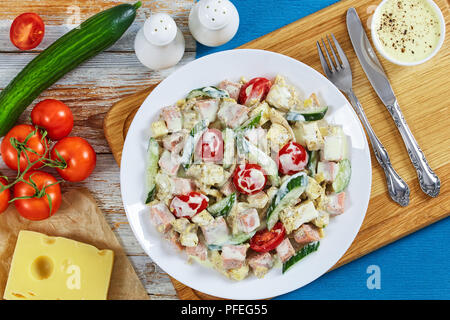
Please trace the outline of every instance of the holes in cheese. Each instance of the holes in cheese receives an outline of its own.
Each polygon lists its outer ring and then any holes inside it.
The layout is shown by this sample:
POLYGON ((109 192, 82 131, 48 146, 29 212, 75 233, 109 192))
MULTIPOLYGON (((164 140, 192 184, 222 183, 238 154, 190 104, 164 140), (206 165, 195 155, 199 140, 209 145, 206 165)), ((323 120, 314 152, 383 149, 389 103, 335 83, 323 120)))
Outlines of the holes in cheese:
POLYGON ((54 264, 51 258, 50 258, 46 256, 40 256, 34 260, 31 266, 31 273, 34 278, 38 280, 41 280, 49 278, 52 274, 54 269, 54 264))

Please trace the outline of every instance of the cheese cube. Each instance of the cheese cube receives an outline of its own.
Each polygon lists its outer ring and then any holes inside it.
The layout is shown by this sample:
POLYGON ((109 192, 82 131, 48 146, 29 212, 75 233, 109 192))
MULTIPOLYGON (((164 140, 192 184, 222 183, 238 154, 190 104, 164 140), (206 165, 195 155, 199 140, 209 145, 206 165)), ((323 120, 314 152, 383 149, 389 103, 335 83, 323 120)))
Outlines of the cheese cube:
POLYGON ((12 300, 106 300, 111 276, 114 254, 112 250, 99 250, 93 246, 61 237, 51 237, 41 233, 22 230, 19 234, 14 253, 3 299, 12 300))
POLYGON ((322 159, 328 161, 340 161, 347 158, 347 137, 344 135, 329 135, 324 138, 324 144, 323 155, 322 159))
POLYGON ((322 149, 324 144, 324 140, 321 133, 317 123, 315 122, 299 122, 293 129, 295 135, 296 141, 302 145, 307 147, 310 151, 322 149))
POLYGON ((286 83, 285 79, 281 76, 277 75, 271 88, 265 100, 272 106, 283 111, 288 111, 298 103, 298 95, 294 87, 286 83))
POLYGON ((284 225, 288 234, 294 230, 298 228, 304 223, 310 222, 312 220, 318 217, 318 212, 315 207, 313 202, 308 200, 293 208, 294 209, 288 208, 280 213, 280 218, 284 225))
POLYGON ((320 185, 314 178, 308 177, 308 184, 306 189, 305 192, 308 197, 308 199, 313 200, 317 199, 322 193, 323 191, 322 187, 320 185))
POLYGON ((160 120, 155 122, 154 121, 151 125, 151 128, 153 135, 154 138, 158 138, 167 135, 168 133, 169 132, 164 120, 160 120))

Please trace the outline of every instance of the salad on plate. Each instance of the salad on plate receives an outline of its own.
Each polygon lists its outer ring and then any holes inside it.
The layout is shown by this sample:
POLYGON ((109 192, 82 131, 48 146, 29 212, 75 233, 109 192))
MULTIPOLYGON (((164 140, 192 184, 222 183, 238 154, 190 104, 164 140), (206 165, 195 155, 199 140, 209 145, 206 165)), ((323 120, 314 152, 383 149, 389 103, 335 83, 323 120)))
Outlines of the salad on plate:
POLYGON ((149 207, 151 222, 162 235, 192 260, 215 269, 230 279, 241 280, 252 274, 261 279, 272 268, 281 266, 283 273, 307 255, 319 249, 320 239, 326 236, 326 228, 331 218, 345 211, 346 188, 350 182, 351 166, 348 155, 348 139, 341 127, 328 123, 325 118, 328 109, 314 92, 306 98, 280 74, 273 79, 258 77, 247 81, 243 78, 235 82, 225 80, 216 86, 208 86, 190 91, 185 98, 168 107, 163 108, 158 119, 151 124, 152 136, 148 144, 145 202, 149 207))

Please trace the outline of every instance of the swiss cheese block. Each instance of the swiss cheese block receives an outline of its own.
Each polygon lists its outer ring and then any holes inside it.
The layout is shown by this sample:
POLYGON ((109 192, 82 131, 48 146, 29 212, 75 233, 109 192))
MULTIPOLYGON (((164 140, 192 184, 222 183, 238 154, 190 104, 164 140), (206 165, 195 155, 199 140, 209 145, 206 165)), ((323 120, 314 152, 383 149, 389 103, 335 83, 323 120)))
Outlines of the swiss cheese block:
POLYGON ((14 253, 3 299, 13 300, 106 300, 113 264, 114 253, 110 250, 99 250, 93 246, 61 237, 51 237, 41 233, 21 230, 19 234, 14 253))

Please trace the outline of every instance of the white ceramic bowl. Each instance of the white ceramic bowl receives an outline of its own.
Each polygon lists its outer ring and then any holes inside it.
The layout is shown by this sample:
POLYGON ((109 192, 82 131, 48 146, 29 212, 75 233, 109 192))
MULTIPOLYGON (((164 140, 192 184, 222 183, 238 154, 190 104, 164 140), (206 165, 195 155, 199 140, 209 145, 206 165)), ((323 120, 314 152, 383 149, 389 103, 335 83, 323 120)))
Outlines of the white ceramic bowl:
POLYGON ((347 100, 336 87, 317 71, 298 61, 283 55, 261 50, 230 50, 209 55, 196 60, 180 68, 159 84, 147 98, 136 114, 127 135, 122 156, 120 177, 123 202, 131 228, 145 252, 167 273, 184 284, 202 292, 219 297, 234 299, 260 299, 272 297, 297 289, 311 282, 326 272, 342 257, 353 241, 363 221, 368 204, 371 187, 371 165, 369 149, 365 135, 357 116, 347 100), (326 119, 333 123, 342 125, 345 133, 351 138, 350 158, 352 165, 352 178, 348 188, 347 208, 344 214, 332 219, 326 229, 326 237, 322 240, 318 251, 308 256, 283 275, 280 268, 274 268, 262 279, 258 279, 252 275, 239 283, 228 279, 213 269, 206 268, 196 263, 188 264, 184 255, 175 251, 149 221, 149 210, 144 203, 145 156, 150 134, 150 125, 157 117, 162 107, 173 104, 194 88, 217 84, 224 79, 237 80, 243 75, 248 79, 258 76, 271 77, 281 73, 308 95, 315 91, 329 107, 326 119))
POLYGON ((383 0, 377 7, 373 15, 371 22, 371 34, 372 40, 377 50, 384 58, 393 63, 398 65, 405 66, 412 66, 421 64, 429 60, 436 55, 442 46, 445 38, 445 21, 442 12, 435 2, 430 0, 426 0, 435 11, 437 15, 440 22, 440 38, 438 44, 434 50, 430 55, 423 59, 418 61, 411 62, 407 62, 396 59, 388 55, 383 48, 378 38, 375 25, 379 15, 382 7, 386 2, 391 0, 383 0))

